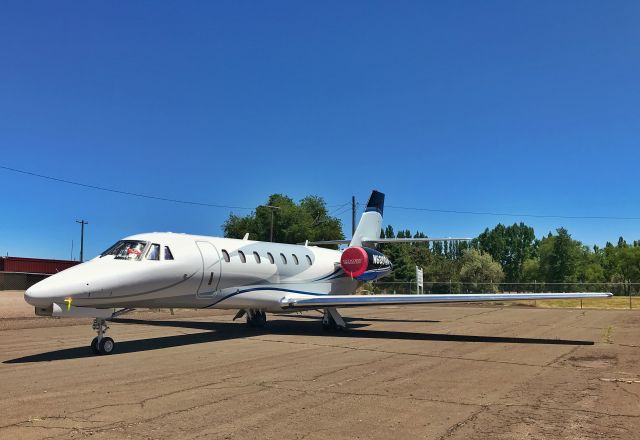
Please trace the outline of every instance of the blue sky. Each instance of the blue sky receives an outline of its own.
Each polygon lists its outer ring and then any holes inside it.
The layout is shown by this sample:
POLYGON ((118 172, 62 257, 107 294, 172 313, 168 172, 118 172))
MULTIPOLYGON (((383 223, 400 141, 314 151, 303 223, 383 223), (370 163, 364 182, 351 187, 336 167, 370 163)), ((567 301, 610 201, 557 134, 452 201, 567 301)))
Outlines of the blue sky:
MULTIPOLYGON (((255 206, 277 191, 298 199, 309 194, 322 195, 330 205, 342 205, 353 195, 363 202, 373 187, 386 192, 388 205, 458 210, 570 215, 640 217, 638 194, 640 71, 640 3, 631 1, 491 2, 132 2, 125 5, 103 2, 15 2, 3 2, 0 30, 0 165, 121 190, 227 205, 255 206)), ((84 189, 1 170, 0 253, 21 256, 69 258, 71 241, 79 242, 78 218, 87 219, 86 255, 95 255, 122 236, 145 231, 172 231, 217 235, 230 210, 171 204, 84 189)), ((431 235, 475 235, 499 222, 526 221, 541 235, 562 225, 585 244, 640 238, 640 220, 569 220, 415 212, 388 208, 384 219, 395 226, 423 231, 431 235)), ((348 230, 349 212, 341 216, 348 230)))

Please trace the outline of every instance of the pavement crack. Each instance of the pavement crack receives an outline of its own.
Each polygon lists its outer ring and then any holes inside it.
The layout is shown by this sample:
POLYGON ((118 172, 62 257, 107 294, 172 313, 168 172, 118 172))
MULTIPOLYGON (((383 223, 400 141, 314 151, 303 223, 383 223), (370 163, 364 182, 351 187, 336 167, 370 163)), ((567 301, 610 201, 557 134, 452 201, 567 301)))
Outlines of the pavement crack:
POLYGON ((613 417, 636 418, 640 418, 640 414, 619 414, 593 410, 581 409, 570 408, 564 407, 564 408, 541 405, 521 404, 501 404, 497 403, 489 406, 499 406, 507 408, 520 408, 537 409, 549 411, 566 412, 574 412, 593 415, 613 417))
POLYGON ((468 423, 473 421, 484 411, 488 408, 485 404, 482 407, 463 420, 448 428, 446 432, 438 439, 440 440, 444 440, 451 437, 457 431, 468 423))

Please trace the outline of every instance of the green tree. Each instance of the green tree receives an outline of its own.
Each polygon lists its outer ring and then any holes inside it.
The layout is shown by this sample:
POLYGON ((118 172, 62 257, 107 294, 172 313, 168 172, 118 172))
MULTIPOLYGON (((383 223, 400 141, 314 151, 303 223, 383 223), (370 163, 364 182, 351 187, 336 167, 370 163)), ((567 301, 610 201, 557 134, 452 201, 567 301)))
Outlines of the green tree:
POLYGON ((494 260, 498 261, 504 269, 506 281, 512 283, 521 281, 523 276, 523 266, 525 261, 536 256, 537 246, 538 245, 533 228, 522 223, 505 226, 501 224, 496 225, 493 230, 487 229, 477 237, 477 244, 480 249, 490 254, 494 260))
POLYGON ((466 249, 461 257, 460 280, 464 283, 471 283, 464 287, 470 291, 497 291, 497 284, 492 283, 499 283, 504 279, 504 274, 501 266, 487 253, 482 252, 475 249, 466 249))
MULTIPOLYGON (((285 243, 300 243, 306 240, 314 241, 321 240, 335 240, 344 239, 341 222, 338 218, 332 217, 328 214, 324 200, 316 196, 308 196, 304 198, 297 204, 289 197, 279 194, 272 194, 265 205, 277 207, 274 213, 274 241, 285 243)), ((270 235, 272 209, 264 206, 258 206, 255 211, 245 216, 238 216, 232 213, 223 225, 225 237, 234 238, 241 238, 248 232, 252 240, 269 241, 270 235)))
POLYGON ((546 283, 570 283, 576 281, 577 268, 579 263, 582 250, 582 245, 579 241, 573 240, 568 232, 565 228, 559 228, 555 236, 550 234, 541 241, 539 249, 540 259, 540 273, 546 283))

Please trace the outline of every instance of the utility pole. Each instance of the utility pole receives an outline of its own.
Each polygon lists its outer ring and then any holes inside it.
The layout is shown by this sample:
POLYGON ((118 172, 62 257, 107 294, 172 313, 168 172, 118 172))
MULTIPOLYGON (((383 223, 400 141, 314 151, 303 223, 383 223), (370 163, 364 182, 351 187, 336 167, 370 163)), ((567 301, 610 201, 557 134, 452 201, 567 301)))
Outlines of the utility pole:
POLYGON ((274 213, 276 209, 280 209, 280 207, 269 205, 262 205, 263 207, 268 208, 271 210, 271 216, 270 235, 270 242, 273 242, 274 228, 274 213))
POLYGON ((352 238, 355 233, 356 225, 355 221, 356 217, 356 201, 355 196, 352 196, 352 238))
POLYGON ((87 221, 81 220, 80 221, 76 220, 76 224, 77 223, 81 224, 81 232, 80 251, 80 261, 82 264, 83 260, 83 256, 84 238, 84 226, 89 224, 88 223, 87 221))

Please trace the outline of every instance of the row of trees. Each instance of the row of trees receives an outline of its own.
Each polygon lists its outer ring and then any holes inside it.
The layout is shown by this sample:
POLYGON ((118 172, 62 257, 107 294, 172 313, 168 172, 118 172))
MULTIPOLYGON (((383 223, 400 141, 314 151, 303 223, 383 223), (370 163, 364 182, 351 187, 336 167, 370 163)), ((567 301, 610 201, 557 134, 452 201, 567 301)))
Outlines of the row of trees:
MULTIPOLYGON (((415 265, 422 267, 431 291, 450 291, 455 284, 458 291, 475 291, 499 288, 501 283, 503 290, 531 290, 532 285, 549 290, 581 290, 600 283, 618 283, 617 293, 628 293, 636 291, 629 284, 640 283, 640 241, 628 243, 621 237, 616 244, 608 243, 603 248, 586 246, 573 238, 564 227, 538 239, 533 228, 521 222, 508 226, 500 224, 491 229, 487 229, 470 242, 444 242, 380 245, 380 250, 390 258, 394 265, 394 271, 383 281, 388 282, 409 282, 415 280, 415 265)), ((274 194, 269 197, 266 205, 245 216, 231 214, 223 226, 226 237, 240 238, 249 231, 251 239, 269 241, 272 213, 274 207, 274 242, 299 243, 307 241, 344 239, 341 221, 330 214, 323 199, 315 196, 304 197, 298 204, 285 195, 274 194)), ((395 231, 389 224, 382 232, 382 236, 389 238, 426 237, 425 233, 406 230, 395 231)))
MULTIPOLYGON (((562 227, 540 239, 536 238, 533 228, 523 223, 517 223, 509 226, 499 224, 491 229, 487 229, 470 242, 450 242, 426 244, 416 243, 410 245, 392 244, 384 245, 382 251, 388 255, 395 264, 395 270, 388 281, 409 281, 413 276, 415 264, 424 268, 425 280, 437 282, 470 283, 466 290, 486 290, 486 282, 496 290, 502 282, 504 290, 531 290, 534 285, 549 290, 565 291, 603 288, 595 287, 602 283, 618 284, 606 287, 618 293, 637 293, 640 289, 634 283, 640 283, 640 241, 626 242, 621 236, 616 244, 608 243, 602 248, 597 246, 589 247, 571 237, 568 231, 562 227)), ((384 232, 385 237, 394 237, 392 226, 388 226, 384 232)), ((397 237, 411 237, 410 230, 399 231, 397 237)), ((425 237, 423 233, 417 232, 412 237, 425 237)))

